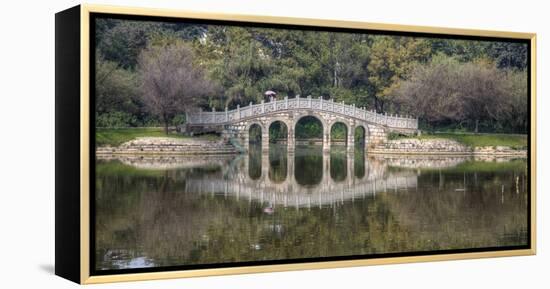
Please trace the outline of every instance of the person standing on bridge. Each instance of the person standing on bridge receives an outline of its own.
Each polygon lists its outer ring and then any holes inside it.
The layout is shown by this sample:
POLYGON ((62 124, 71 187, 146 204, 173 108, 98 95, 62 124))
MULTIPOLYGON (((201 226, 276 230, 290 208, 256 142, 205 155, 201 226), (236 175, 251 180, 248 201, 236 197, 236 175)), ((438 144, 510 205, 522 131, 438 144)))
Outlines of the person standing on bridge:
POLYGON ((277 94, 276 92, 271 90, 267 90, 264 94, 268 101, 276 100, 276 96, 277 94))

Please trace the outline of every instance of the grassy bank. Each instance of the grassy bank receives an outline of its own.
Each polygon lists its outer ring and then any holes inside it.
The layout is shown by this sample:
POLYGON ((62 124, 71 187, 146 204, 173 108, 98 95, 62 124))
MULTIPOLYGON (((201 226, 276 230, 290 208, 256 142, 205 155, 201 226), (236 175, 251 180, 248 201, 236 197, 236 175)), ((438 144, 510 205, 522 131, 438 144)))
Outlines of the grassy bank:
MULTIPOLYGON (((129 141, 138 137, 161 137, 184 138, 191 138, 177 133, 170 133, 167 135, 162 128, 127 128, 119 129, 101 128, 97 128, 95 136, 96 136, 96 146, 104 146, 108 145, 113 146, 117 146, 125 142, 129 141)), ((216 140, 220 137, 216 135, 202 135, 196 137, 211 140, 216 140)))
POLYGON ((504 146, 516 149, 523 149, 527 148, 527 135, 505 134, 479 134, 457 133, 439 133, 429 134, 425 133, 418 137, 412 137, 397 135, 389 137, 392 139, 408 138, 429 139, 449 139, 454 140, 462 144, 472 147, 495 146, 504 146))

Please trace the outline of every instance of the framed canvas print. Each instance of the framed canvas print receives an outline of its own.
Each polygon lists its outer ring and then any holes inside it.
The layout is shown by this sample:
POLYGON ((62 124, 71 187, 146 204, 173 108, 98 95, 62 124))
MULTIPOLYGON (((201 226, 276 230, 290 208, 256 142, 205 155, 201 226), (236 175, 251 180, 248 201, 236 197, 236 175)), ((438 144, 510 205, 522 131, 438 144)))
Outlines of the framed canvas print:
POLYGON ((380 24, 326 20, 202 13, 153 9, 82 5, 56 13, 56 274, 80 284, 123 281, 461 259, 535 254, 535 34, 380 24))

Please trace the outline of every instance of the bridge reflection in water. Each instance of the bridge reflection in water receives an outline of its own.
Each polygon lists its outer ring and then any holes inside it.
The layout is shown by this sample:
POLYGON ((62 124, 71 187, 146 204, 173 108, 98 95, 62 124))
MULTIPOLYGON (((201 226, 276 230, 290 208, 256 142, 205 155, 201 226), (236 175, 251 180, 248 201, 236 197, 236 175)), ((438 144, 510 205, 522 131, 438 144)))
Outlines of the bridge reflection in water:
POLYGON ((230 166, 222 179, 215 176, 189 180, 186 190, 195 192, 217 194, 268 203, 275 206, 307 207, 329 205, 336 204, 374 194, 378 191, 409 189, 416 189, 417 177, 414 171, 392 172, 387 172, 384 164, 379 161, 365 159, 365 154, 347 154, 345 148, 333 148, 330 153, 323 153, 320 146, 297 147, 295 154, 287 154, 285 147, 272 145, 269 152, 262 153, 261 148, 251 149, 249 153, 236 160, 233 166, 239 166, 243 169, 236 169, 230 166), (295 170, 296 165, 301 169, 295 170))
POLYGON ((281 259, 428 251, 473 248, 489 248, 526 245, 528 238, 528 190, 525 160, 493 159, 489 160, 457 156, 377 156, 348 153, 344 147, 332 147, 330 153, 323 153, 321 146, 296 147, 295 153, 288 153, 284 147, 274 145, 264 154, 257 146, 244 155, 187 156, 139 155, 98 156, 96 163, 95 219, 96 236, 95 249, 96 270, 111 269, 240 262, 281 259))

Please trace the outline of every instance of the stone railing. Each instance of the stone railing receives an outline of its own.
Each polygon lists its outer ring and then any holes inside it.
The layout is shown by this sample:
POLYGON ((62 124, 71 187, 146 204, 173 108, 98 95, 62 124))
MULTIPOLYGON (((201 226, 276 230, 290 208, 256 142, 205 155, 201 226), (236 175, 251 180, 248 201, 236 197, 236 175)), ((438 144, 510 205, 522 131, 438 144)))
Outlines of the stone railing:
POLYGON ((197 125, 216 125, 236 122, 244 119, 257 117, 262 115, 280 111, 288 110, 309 109, 325 112, 334 113, 376 124, 399 129, 418 129, 418 120, 414 118, 406 117, 395 115, 381 114, 351 105, 335 102, 331 100, 324 100, 321 98, 313 98, 309 95, 306 99, 298 97, 294 98, 290 98, 286 97, 281 100, 273 100, 256 104, 251 103, 245 107, 236 106, 238 107, 232 110, 218 111, 207 112, 201 111, 187 114, 187 123, 197 125))

